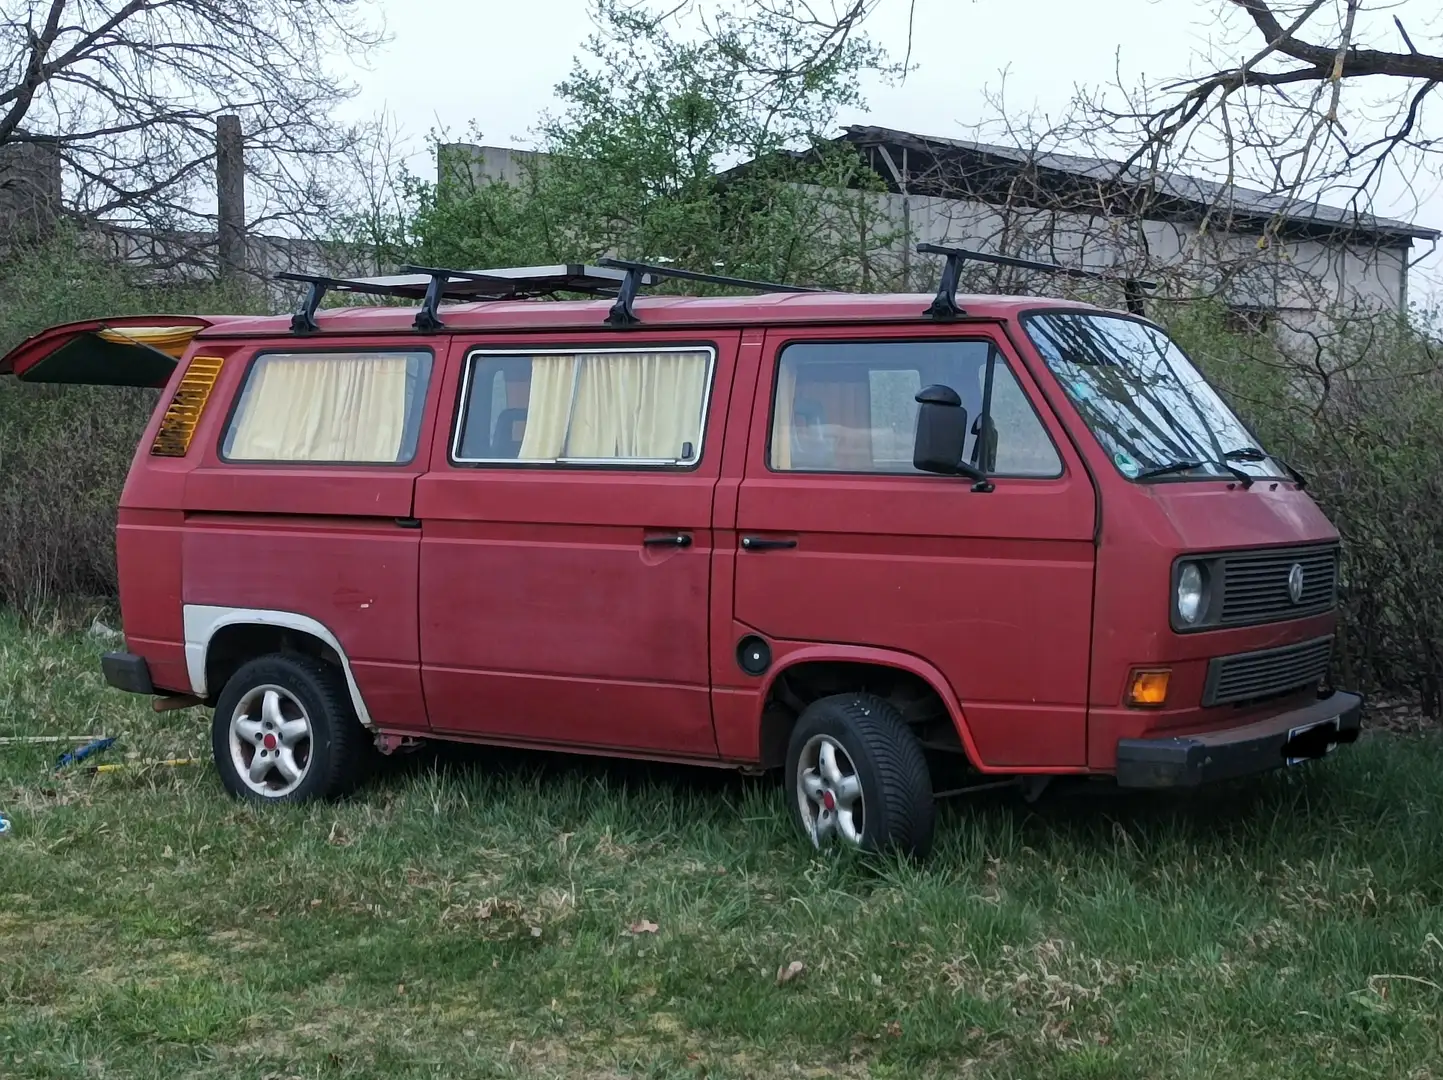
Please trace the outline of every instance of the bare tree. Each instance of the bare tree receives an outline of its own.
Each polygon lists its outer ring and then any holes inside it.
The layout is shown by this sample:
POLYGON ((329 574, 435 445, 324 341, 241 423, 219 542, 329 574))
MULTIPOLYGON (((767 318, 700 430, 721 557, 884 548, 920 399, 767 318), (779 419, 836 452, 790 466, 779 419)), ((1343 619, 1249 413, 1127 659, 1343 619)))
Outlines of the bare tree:
POLYGON ((342 161, 364 131, 334 122, 333 112, 354 90, 328 66, 326 57, 360 54, 384 40, 380 27, 369 15, 369 0, 0 0, 0 153, 28 144, 30 155, 50 155, 63 165, 66 206, 75 213, 120 225, 161 230, 214 229, 209 209, 217 116, 238 113, 244 129, 252 228, 294 229, 326 206, 326 171, 342 161))
POLYGON ((1421 50, 1418 44, 1443 44, 1436 7, 1413 0, 1368 3, 1363 0, 1226 0, 1221 7, 1223 35, 1209 43, 1203 74, 1124 95, 1120 109, 1095 96, 1095 112, 1113 122, 1119 135, 1133 136, 1134 148, 1124 161, 1124 170, 1170 158, 1213 160, 1230 179, 1245 179, 1299 198, 1344 192, 1348 206, 1359 214, 1370 209, 1381 191, 1395 202, 1411 188, 1420 199, 1419 181, 1436 183, 1437 161, 1428 162, 1443 146, 1424 124, 1428 103, 1443 80, 1443 54, 1421 50), (1217 55, 1244 49, 1240 62, 1214 66, 1217 55), (1418 22, 1411 34, 1405 19, 1418 22))
MULTIPOLYGON (((1181 198, 1210 208, 1190 237, 1194 247, 1247 220, 1245 231, 1256 230, 1259 211, 1269 209, 1274 226, 1263 225, 1257 250, 1228 260, 1254 267, 1280 259, 1276 229, 1321 205, 1316 216, 1331 229, 1379 211, 1405 215, 1437 190, 1443 171, 1443 132, 1430 131, 1428 109, 1443 78, 1443 20, 1430 0, 1197 0, 1200 11, 1218 15, 1197 60, 1199 74, 1138 85, 1119 75, 1110 84, 1080 89, 1067 116, 1043 125, 1016 121, 993 100, 993 141, 1011 143, 1045 174, 1050 156, 1087 156, 1109 167, 1089 170, 1090 192, 1073 192, 1072 204, 1107 208, 1110 231, 1181 198), (1238 195, 1243 188, 1272 197, 1271 204, 1238 195)), ((829 40, 859 34, 880 3, 835 3, 829 13, 805 9, 835 31, 829 40)), ((1035 217, 1037 186, 1013 171, 1002 201, 1035 217)), ((912 8, 910 0, 889 0, 890 6, 912 8)))

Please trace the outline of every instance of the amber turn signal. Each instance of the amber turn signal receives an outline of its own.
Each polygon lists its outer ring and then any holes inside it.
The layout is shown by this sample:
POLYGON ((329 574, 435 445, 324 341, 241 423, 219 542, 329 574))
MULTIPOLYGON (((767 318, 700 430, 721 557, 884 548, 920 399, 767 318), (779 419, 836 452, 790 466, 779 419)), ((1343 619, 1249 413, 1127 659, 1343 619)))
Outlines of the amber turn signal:
POLYGON ((1165 705, 1170 677, 1170 669, 1134 671, 1131 677, 1126 697, 1127 704, 1132 707, 1143 708, 1159 708, 1165 705))

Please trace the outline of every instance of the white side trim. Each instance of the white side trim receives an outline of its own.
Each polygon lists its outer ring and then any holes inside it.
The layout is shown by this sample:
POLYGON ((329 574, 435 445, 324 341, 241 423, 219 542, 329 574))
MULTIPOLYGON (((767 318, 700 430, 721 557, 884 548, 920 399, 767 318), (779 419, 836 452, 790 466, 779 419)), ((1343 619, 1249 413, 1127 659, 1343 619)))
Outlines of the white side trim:
POLYGON ((209 646, 216 632, 225 626, 241 624, 283 627, 303 632, 315 637, 329 645, 340 658, 355 711, 364 727, 374 729, 373 723, 354 677, 349 659, 334 634, 317 620, 297 613, 281 611, 197 605, 183 605, 186 663, 192 691, 198 697, 207 697, 206 663, 209 646))

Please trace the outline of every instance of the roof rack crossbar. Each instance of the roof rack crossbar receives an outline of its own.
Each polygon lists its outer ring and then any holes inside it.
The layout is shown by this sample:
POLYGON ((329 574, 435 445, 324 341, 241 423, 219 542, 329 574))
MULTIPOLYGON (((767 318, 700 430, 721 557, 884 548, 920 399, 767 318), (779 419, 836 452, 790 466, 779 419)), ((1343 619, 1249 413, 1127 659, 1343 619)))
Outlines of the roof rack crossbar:
POLYGON ((432 333, 443 329, 444 325, 439 316, 438 311, 443 289, 449 282, 451 275, 448 271, 431 272, 422 304, 413 321, 413 328, 424 333, 432 333))
MULTIPOLYGON (((519 267, 480 271, 404 265, 398 275, 375 278, 347 278, 328 275, 287 272, 276 273, 275 279, 302 283, 308 287, 305 299, 291 323, 295 333, 314 333, 319 329, 314 316, 326 293, 332 291, 419 301, 422 306, 415 323, 417 330, 433 331, 442 327, 438 310, 442 300, 475 301, 515 300, 571 293, 608 298, 618 296, 630 272, 579 264, 560 264, 552 266, 519 267)), ((638 285, 650 285, 654 279, 650 274, 642 274, 638 285)))
POLYGON ((616 328, 624 328, 636 325, 640 321, 634 310, 634 303, 640 284, 641 273, 629 269, 622 283, 615 301, 609 310, 605 320, 606 325, 616 328))
POLYGON ((919 253, 927 254, 931 253, 946 254, 946 259, 936 295, 931 305, 924 311, 924 315, 937 321, 948 321, 957 319, 965 315, 965 311, 957 303, 956 296, 960 275, 961 263, 966 256, 959 250, 945 250, 929 244, 920 244, 917 249, 919 253))
POLYGON ((639 287, 644 284, 651 284, 656 277, 749 289, 761 292, 784 293, 812 293, 825 291, 814 287, 778 283, 691 271, 620 259, 605 258, 598 261, 599 266, 626 271, 626 276, 605 321, 608 326, 625 327, 636 325, 640 321, 634 310, 634 303, 639 287))
POLYGON ((300 305, 292 316, 291 329, 293 333, 299 335, 316 333, 320 330, 315 318, 315 314, 328 288, 328 283, 323 279, 318 278, 307 282, 307 289, 300 305))
MULTIPOLYGON (((968 260, 1073 277, 1112 281, 1120 280, 1107 272, 983 252, 970 249, 923 243, 916 246, 918 254, 942 255, 947 258, 936 298, 924 314, 935 319, 954 319, 964 314, 955 301, 962 262, 968 260)), ((1127 309, 1133 314, 1143 314, 1143 292, 1157 289, 1157 283, 1130 277, 1121 278, 1127 309)))
POLYGON ((412 325, 420 332, 436 332, 445 327, 437 312, 442 298, 476 300, 505 299, 516 296, 519 290, 517 279, 469 271, 405 264, 398 269, 401 274, 420 274, 429 276, 421 307, 412 325), (456 282, 490 285, 501 290, 499 295, 478 295, 457 287, 456 282))

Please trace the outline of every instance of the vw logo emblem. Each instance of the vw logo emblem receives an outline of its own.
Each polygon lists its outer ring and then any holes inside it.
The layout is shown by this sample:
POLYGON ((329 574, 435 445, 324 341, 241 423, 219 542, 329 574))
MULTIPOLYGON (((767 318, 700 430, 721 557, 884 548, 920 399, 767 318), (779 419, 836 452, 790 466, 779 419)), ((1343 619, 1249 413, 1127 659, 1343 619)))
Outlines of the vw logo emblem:
POLYGON ((1303 597, 1305 580, 1303 566, 1295 563, 1290 569, 1287 580, 1289 597, 1294 605, 1299 604, 1303 597))

